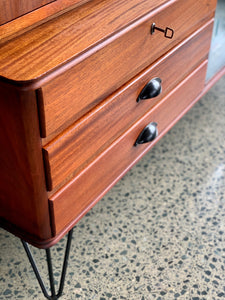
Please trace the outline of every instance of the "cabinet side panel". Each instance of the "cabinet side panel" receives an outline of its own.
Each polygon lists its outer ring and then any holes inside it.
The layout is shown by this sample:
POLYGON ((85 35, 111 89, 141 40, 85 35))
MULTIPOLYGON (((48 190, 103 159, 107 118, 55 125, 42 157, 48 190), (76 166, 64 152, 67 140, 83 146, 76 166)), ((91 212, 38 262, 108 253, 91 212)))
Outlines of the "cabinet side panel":
POLYGON ((4 226, 11 231, 12 226, 15 226, 19 235, 32 237, 36 240, 43 240, 51 237, 48 204, 46 190, 40 139, 38 117, 36 100, 34 91, 24 92, 0 85, 0 181, 0 221, 4 222, 4 226))

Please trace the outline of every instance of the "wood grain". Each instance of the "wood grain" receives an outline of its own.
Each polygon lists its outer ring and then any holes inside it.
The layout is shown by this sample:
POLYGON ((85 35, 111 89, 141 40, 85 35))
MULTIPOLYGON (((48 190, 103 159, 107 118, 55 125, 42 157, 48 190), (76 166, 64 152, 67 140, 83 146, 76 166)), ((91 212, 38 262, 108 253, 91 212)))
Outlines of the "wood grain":
POLYGON ((49 214, 42 155, 41 149, 39 127, 35 93, 31 91, 23 93, 11 87, 0 84, 0 139, 1 143, 0 152, 0 224, 2 221, 10 232, 11 224, 17 227, 17 232, 28 234, 36 240, 43 240, 51 237, 49 214))
POLYGON ((0 0, 0 25, 1 25, 27 13, 32 11, 51 2, 56 1, 54 0, 31 0, 33 1, 25 0, 0 0))
POLYGON ((92 111, 77 122, 60 137, 44 147, 46 164, 48 167, 48 175, 49 189, 53 189, 53 192, 73 177, 116 139, 120 135, 161 99, 184 78, 202 61, 207 57, 210 46, 212 27, 213 29, 213 21, 211 21, 192 35, 181 44, 168 53, 140 75, 136 77, 103 102, 92 111), (138 95, 147 82, 151 79, 159 76, 162 80, 162 92, 158 97, 139 103, 136 102, 138 95))
POLYGON ((50 210, 56 234, 75 224, 126 172, 132 166, 158 141, 193 104, 199 93, 200 94, 204 86, 207 62, 204 62, 166 97, 161 101, 149 112, 129 129, 126 133, 119 138, 104 152, 74 179, 71 182, 50 198, 50 210), (150 144, 139 145, 135 147, 134 143, 138 135, 147 124, 153 121, 158 122, 159 137, 150 144))
POLYGON ((9 79, 19 81, 35 80, 37 78, 56 68, 75 57, 82 52, 105 39, 114 33, 145 14, 161 4, 166 2, 166 0, 155 0, 151 1, 147 0, 132 0, 128 1, 114 0, 94 0, 47 22, 20 36, 3 45, 0 49, 0 75, 9 79))
MULTIPOLYGON (((48 6, 41 7, 29 13, 11 21, 12 22, 7 22, 4 26, 0 26, 0 44, 4 43, 9 40, 25 32, 30 30, 35 27, 51 19, 85 3, 91 0, 54 0, 49 2, 48 6)), ((14 12, 15 8, 12 6, 19 6, 14 3, 19 2, 18 0, 14 1, 15 0, 2 0, 1 5, 2 3, 2 11, 1 16, 2 16, 1 20, 3 23, 8 19, 13 18, 12 13, 8 10, 12 9, 14 12), (13 4, 10 8, 9 3, 13 4), (4 2, 7 4, 3 6, 4 2)), ((29 1, 27 0, 26 3, 29 2, 29 5, 32 5, 33 1, 29 1)))
MULTIPOLYGON (((147 71, 153 75, 153 70, 147 69, 140 79, 138 74, 159 58, 157 64, 162 61, 160 57, 210 20, 214 13, 217 0, 158 0, 132 0, 128 1, 114 0, 58 0, 51 3, 0 27, 0 128, 0 224, 13 233, 40 247, 45 247, 54 243, 90 209, 106 192, 158 139, 151 144, 133 147, 135 139, 144 126, 153 119, 159 123, 160 138, 183 114, 195 101, 197 94, 203 89, 206 66, 206 62, 202 65, 165 97, 157 99, 153 106, 143 103, 131 113, 131 119, 125 114, 124 101, 119 112, 115 105, 126 99, 132 102, 147 79, 147 71), (72 180, 51 196, 48 201, 47 195, 39 124, 42 136, 49 135, 43 142, 48 142, 60 134, 59 144, 52 142, 51 156, 57 161, 62 147, 71 157, 73 166, 69 173, 62 168, 63 176, 53 180, 62 184, 61 179, 76 175, 72 180), (89 136, 93 138, 95 131, 99 135, 99 129, 108 126, 107 119, 116 118, 117 112, 123 120, 118 127, 114 126, 111 135, 98 138, 97 146, 86 150, 79 149, 74 139, 89 136), (174 40, 168 42, 159 31, 150 37, 149 31, 152 21, 163 27, 169 26, 175 30, 174 40), (77 122, 79 133, 75 138, 73 123, 82 117, 82 123, 77 122), (76 148, 76 153, 81 152, 81 160, 73 161, 74 153, 73 144, 76 148), (129 82, 134 76, 138 76, 136 82, 129 82), (88 128, 93 123, 93 132, 88 128), (68 136, 61 131, 67 130, 68 136), (112 97, 103 100, 113 93, 112 97), (107 104, 103 110, 103 104, 107 104)), ((171 78, 162 77, 167 83, 164 95, 183 78, 176 78, 177 83, 168 82, 174 78, 171 73, 171 78)), ((193 59, 189 72, 200 57, 200 52, 193 59)), ((175 62, 182 64, 182 53, 175 62)), ((170 68, 168 55, 168 61, 162 68, 170 68)), ((206 46, 203 41, 202 56, 206 46)), ((35 0, 28 5, 37 5, 35 0)), ((189 48, 183 45, 185 53, 189 48)), ((16 9, 16 14, 21 13, 16 9)))
POLYGON ((111 42, 106 44, 102 43, 100 49, 87 57, 88 53, 83 54, 85 59, 81 61, 61 75, 43 85, 43 90, 44 112, 46 123, 46 133, 49 141, 66 128, 102 101, 105 97, 109 95, 133 77, 182 40, 199 27, 204 24, 205 19, 214 7, 209 8, 207 0, 188 0, 172 2, 168 7, 156 11, 148 15, 117 35, 113 36, 111 42), (150 35, 150 27, 153 22, 163 27, 169 26, 174 29, 175 33, 173 40, 166 39, 161 32, 157 32, 153 35, 150 35))

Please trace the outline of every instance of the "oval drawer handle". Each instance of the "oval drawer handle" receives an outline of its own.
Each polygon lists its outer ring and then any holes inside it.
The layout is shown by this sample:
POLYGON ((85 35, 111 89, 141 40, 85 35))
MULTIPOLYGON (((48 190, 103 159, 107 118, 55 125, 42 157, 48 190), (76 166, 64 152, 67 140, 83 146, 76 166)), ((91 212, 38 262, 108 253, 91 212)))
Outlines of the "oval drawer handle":
POLYGON ((143 144, 152 141, 158 136, 157 123, 155 122, 151 122, 145 127, 139 135, 134 145, 135 146, 139 145, 137 144, 143 144))
POLYGON ((157 78, 154 78, 145 85, 145 86, 140 93, 137 99, 137 103, 138 102, 141 100, 147 100, 156 97, 162 92, 162 88, 161 84, 162 80, 160 78, 156 77, 157 78))

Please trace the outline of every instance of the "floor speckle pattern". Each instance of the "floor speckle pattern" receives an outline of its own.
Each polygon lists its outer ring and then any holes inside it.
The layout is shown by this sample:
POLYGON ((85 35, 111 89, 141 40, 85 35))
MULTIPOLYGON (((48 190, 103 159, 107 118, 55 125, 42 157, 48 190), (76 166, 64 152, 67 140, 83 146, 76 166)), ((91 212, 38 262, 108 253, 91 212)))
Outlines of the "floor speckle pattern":
MULTIPOLYGON (((225 77, 223 77, 147 155, 131 170, 127 174, 75 227, 70 259, 63 299, 87 299, 114 300, 118 299, 141 300, 181 299, 204 300, 225 299, 225 77)), ((0 229, 0 299, 44 299, 27 259, 19 239, 0 229)), ((56 280, 59 278, 65 238, 53 248, 56 280)), ((38 265, 47 283, 44 251, 32 248, 38 265)))

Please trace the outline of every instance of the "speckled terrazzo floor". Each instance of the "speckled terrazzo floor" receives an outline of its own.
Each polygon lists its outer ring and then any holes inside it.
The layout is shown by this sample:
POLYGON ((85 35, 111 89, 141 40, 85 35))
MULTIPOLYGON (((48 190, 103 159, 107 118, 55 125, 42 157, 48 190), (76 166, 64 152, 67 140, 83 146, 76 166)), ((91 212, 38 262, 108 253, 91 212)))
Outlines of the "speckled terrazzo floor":
MULTIPOLYGON (((83 218, 75 228, 64 295, 61 299, 112 299, 146 300, 175 299, 225 299, 225 77, 223 77, 149 153, 83 218)), ((0 230, 0 299, 44 299, 19 240, 4 230, 0 230)), ((54 248, 55 276, 59 279, 60 262, 63 255, 64 240, 54 248)), ((32 249, 41 270, 45 277, 46 269, 43 250, 32 249)))

